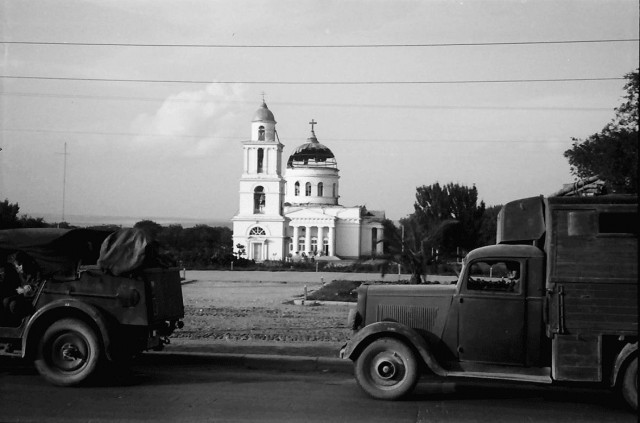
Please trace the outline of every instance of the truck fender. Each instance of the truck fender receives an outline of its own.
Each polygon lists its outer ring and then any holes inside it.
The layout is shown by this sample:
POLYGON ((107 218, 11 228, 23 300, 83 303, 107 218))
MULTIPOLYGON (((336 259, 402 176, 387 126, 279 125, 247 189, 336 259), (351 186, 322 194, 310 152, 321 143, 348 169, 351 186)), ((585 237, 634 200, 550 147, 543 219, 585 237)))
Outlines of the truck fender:
POLYGON ((635 353, 637 353, 638 347, 638 342, 632 343, 634 344, 629 343, 624 346, 616 358, 613 368, 610 382, 612 387, 616 386, 619 373, 622 367, 628 358, 635 353))
POLYGON ((86 318, 97 327, 107 358, 111 359, 109 349, 111 341, 109 333, 107 320, 103 313, 96 307, 73 299, 64 299, 52 302, 39 309, 30 317, 23 333, 22 342, 22 358, 26 357, 30 347, 38 340, 34 338, 39 334, 41 329, 53 320, 58 320, 61 316, 68 317, 80 316, 86 318))
POLYGON ((358 357, 364 348, 376 339, 383 337, 391 337, 402 340, 415 349, 426 364, 434 373, 440 376, 447 376, 447 371, 441 367, 435 358, 426 340, 415 330, 405 325, 396 322, 384 321, 374 323, 366 326, 355 334, 355 335, 347 344, 342 354, 343 358, 347 358, 355 361, 358 357))

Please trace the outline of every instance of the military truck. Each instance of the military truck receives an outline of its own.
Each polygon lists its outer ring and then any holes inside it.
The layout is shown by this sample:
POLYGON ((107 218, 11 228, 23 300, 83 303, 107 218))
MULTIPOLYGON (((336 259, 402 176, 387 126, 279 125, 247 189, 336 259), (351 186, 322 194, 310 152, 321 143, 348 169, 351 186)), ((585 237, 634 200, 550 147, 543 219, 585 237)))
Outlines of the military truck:
POLYGON ((618 389, 633 408, 637 408, 638 323, 638 284, 637 261, 638 210, 636 196, 608 195, 593 197, 534 197, 511 202, 503 206, 498 216, 497 244, 473 250, 466 257, 456 285, 372 285, 359 287, 357 308, 350 313, 349 322, 354 331, 352 338, 341 350, 341 356, 354 361, 356 379, 363 390, 374 398, 395 400, 409 394, 413 389, 421 372, 446 377, 477 378, 519 381, 541 384, 565 384, 590 382, 618 389))
POLYGON ((175 329, 181 327, 184 311, 179 270, 162 259, 154 245, 142 232, 134 229, 121 230, 114 233, 84 229, 47 229, 13 229, 0 231, 0 355, 19 357, 34 360, 36 368, 44 378, 55 385, 68 386, 81 384, 108 367, 107 362, 124 362, 140 352, 150 349, 161 349, 175 329))

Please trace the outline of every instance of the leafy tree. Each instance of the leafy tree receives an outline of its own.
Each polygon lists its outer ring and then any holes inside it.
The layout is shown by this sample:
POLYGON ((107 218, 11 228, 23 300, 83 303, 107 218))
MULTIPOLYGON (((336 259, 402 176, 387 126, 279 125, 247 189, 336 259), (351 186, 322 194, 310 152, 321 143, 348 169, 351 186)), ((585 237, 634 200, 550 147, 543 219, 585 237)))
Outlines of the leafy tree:
POLYGON ((27 228, 38 228, 55 227, 56 225, 45 222, 43 218, 35 218, 28 215, 18 215, 20 208, 18 203, 10 203, 7 198, 2 202, 0 202, 0 229, 27 228))
POLYGON ((9 203, 8 199, 6 199, 2 202, 0 202, 0 229, 7 229, 16 228, 20 226, 18 216, 19 206, 16 202, 15 204, 9 203))
POLYGON ((496 244, 497 217, 503 205, 497 205, 495 206, 487 207, 483 215, 478 235, 478 245, 481 246, 492 245, 496 244))
POLYGON ((470 187, 452 183, 441 186, 438 182, 433 185, 418 187, 416 191, 416 199, 413 216, 422 228, 422 238, 432 238, 432 233, 437 233, 442 242, 438 247, 448 254, 452 254, 459 247, 469 250, 479 246, 479 234, 485 209, 485 205, 482 200, 478 205, 478 194, 476 186, 470 187), (445 227, 441 227, 442 222, 449 222, 445 227), (454 220, 457 224, 453 225, 454 220))
POLYGON ((457 226, 458 222, 454 220, 450 219, 445 220, 434 223, 428 228, 424 227, 420 222, 418 218, 413 214, 406 218, 401 220, 401 224, 404 228, 404 239, 402 243, 402 253, 401 251, 402 262, 408 266, 412 275, 409 283, 422 283, 427 270, 427 266, 432 264, 437 265, 439 251, 438 250, 443 241, 445 235, 451 227, 457 226))
POLYGON ((147 236, 153 240, 157 240, 160 232, 162 231, 163 227, 159 224, 153 221, 149 220, 143 220, 134 224, 134 228, 141 229, 147 236))
POLYGON ((624 193, 638 193, 638 101, 640 89, 640 80, 639 71, 636 70, 624 76, 628 81, 624 87, 626 91, 625 100, 615 111, 615 117, 598 133, 594 134, 583 140, 573 138, 573 146, 563 153, 570 165, 572 174, 581 179, 596 176, 603 180, 610 191, 624 193))

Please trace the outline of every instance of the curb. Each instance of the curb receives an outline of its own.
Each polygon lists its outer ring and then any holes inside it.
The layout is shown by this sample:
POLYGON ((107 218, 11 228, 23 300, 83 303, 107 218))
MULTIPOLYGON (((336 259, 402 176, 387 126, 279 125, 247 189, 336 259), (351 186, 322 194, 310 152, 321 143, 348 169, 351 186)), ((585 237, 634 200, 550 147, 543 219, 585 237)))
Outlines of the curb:
POLYGON ((175 358, 192 359, 202 359, 215 362, 216 365, 232 366, 255 370, 270 370, 289 371, 312 372, 328 372, 349 374, 353 374, 353 365, 351 361, 337 358, 298 356, 259 354, 237 354, 198 352, 160 351, 150 351, 146 353, 151 355, 175 358))

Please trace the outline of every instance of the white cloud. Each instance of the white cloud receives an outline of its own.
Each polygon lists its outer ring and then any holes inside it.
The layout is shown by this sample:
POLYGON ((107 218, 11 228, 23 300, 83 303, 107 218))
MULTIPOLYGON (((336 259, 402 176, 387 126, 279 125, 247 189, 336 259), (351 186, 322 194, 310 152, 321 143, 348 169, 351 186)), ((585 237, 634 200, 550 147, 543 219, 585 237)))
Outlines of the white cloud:
POLYGON ((155 151, 165 157, 179 155, 191 157, 207 156, 225 144, 238 128, 244 128, 236 123, 237 117, 247 115, 243 102, 246 87, 241 84, 226 85, 213 83, 200 90, 194 91, 184 91, 168 97, 154 114, 141 114, 132 122, 132 131, 138 134, 134 139, 131 147, 137 150, 144 149, 146 153, 155 151))

